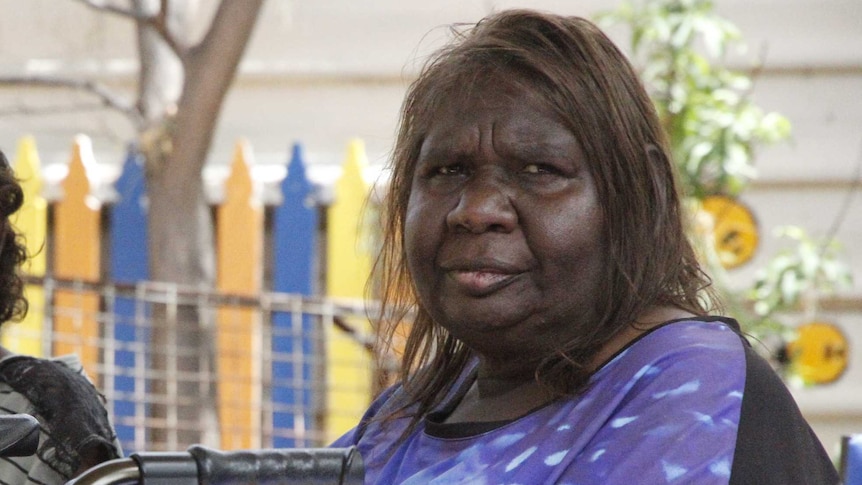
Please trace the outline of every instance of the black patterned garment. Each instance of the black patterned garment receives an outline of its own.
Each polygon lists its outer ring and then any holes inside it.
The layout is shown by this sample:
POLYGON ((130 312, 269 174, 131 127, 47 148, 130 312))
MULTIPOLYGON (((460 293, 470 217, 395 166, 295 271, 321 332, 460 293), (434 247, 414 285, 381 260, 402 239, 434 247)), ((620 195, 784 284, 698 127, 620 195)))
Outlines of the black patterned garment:
POLYGON ((76 356, 65 356, 53 359, 41 359, 25 356, 13 355, 0 360, 0 414, 29 414, 37 418, 40 424, 40 442, 36 455, 16 458, 0 457, 0 484, 61 484, 68 481, 85 467, 123 455, 107 413, 104 399, 85 375, 81 364, 76 356))

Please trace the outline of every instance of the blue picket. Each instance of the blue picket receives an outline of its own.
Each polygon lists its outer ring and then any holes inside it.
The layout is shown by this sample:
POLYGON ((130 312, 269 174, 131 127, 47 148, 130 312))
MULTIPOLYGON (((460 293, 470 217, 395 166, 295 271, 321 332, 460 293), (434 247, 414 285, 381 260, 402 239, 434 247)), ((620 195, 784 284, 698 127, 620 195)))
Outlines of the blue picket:
MULTIPOLYGON (((311 407, 313 399, 312 388, 314 366, 312 359, 314 353, 315 327, 310 316, 299 313, 278 312, 273 315, 273 363, 272 374, 273 426, 275 433, 272 445, 278 448, 311 446, 313 437, 306 437, 304 431, 317 429, 311 407)), ((312 295, 314 291, 315 258, 317 242, 318 211, 312 200, 313 185, 307 180, 301 145, 294 144, 286 176, 281 185, 283 201, 274 211, 273 232, 273 290, 277 292, 312 295)))
POLYGON ((840 464, 840 471, 842 482, 846 485, 857 485, 862 484, 862 434, 853 434, 842 437, 840 464))
MULTIPOLYGON (((145 176, 142 164, 143 160, 132 147, 124 163, 122 174, 114 186, 120 198, 111 210, 111 281, 132 283, 148 279, 147 219, 145 205, 145 176)), ((147 340, 146 329, 135 324, 142 310, 137 309, 135 299, 126 297, 117 297, 114 305, 116 350, 114 355, 116 374, 114 382, 117 398, 113 400, 116 431, 126 453, 143 450, 135 449, 145 441, 145 436, 135 436, 135 426, 131 424, 136 414, 136 380, 135 376, 136 360, 142 365, 144 357, 140 351, 136 352, 135 347, 142 349, 147 340)), ((143 382, 138 382, 137 386, 144 386, 143 382)), ((140 395, 145 389, 137 389, 140 395)))

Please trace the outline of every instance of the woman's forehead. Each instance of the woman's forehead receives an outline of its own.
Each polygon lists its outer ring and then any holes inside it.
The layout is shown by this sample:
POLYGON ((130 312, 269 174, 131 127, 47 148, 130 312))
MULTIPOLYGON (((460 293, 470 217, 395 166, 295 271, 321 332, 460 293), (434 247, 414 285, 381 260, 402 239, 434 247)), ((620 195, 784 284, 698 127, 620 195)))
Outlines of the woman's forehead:
POLYGON ((500 124, 495 131, 531 135, 545 127, 564 130, 580 141, 585 121, 565 108, 550 95, 551 90, 541 83, 526 78, 523 74, 502 71, 494 76, 485 78, 461 89, 448 89, 430 98, 424 114, 415 127, 416 147, 421 147, 429 136, 447 136, 477 120, 491 120, 500 124))
POLYGON ((548 86, 549 82, 541 80, 538 76, 530 76, 513 69, 498 69, 483 72, 476 72, 473 76, 468 73, 443 81, 426 92, 419 104, 424 105, 424 115, 418 120, 421 126, 417 127, 424 137, 427 133, 441 118, 469 116, 471 113, 465 111, 464 107, 469 105, 475 111, 490 111, 508 108, 512 100, 527 101, 533 106, 541 109, 566 123, 564 114, 550 94, 557 89, 548 86))

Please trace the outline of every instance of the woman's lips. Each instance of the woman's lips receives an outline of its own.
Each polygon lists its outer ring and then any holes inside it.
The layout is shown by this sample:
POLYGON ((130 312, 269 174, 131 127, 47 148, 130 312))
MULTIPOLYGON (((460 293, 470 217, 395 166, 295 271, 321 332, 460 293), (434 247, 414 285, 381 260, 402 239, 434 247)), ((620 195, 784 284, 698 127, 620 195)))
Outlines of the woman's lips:
POLYGON ((506 286, 514 280, 519 273, 507 273, 494 270, 454 270, 448 272, 449 277, 462 289, 467 293, 473 296, 485 296, 506 286))

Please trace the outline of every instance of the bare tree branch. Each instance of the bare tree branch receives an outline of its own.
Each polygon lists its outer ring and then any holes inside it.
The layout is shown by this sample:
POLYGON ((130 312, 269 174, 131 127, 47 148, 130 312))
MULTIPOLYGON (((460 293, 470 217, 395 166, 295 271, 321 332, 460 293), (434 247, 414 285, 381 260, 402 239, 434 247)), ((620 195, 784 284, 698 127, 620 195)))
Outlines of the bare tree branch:
POLYGON ((101 100, 102 106, 115 110, 127 116, 136 127, 142 126, 144 122, 141 114, 135 106, 105 86, 95 81, 47 76, 0 76, 0 85, 13 86, 31 86, 72 89, 85 92, 95 96, 101 100))
POLYGON ((120 15, 140 23, 148 25, 154 29, 177 56, 182 60, 186 57, 189 47, 180 43, 176 36, 170 31, 167 20, 168 0, 161 0, 159 10, 156 14, 152 15, 144 13, 135 9, 129 9, 116 6, 103 0, 74 0, 94 10, 120 15))
POLYGON ((156 15, 152 17, 148 23, 156 30, 166 43, 177 56, 184 64, 189 50, 189 46, 182 44, 177 37, 171 31, 168 22, 168 0, 161 0, 160 3, 159 11, 156 15))
POLYGON ((74 0, 92 9, 124 16, 137 21, 148 22, 152 21, 153 16, 140 13, 132 9, 125 9, 109 3, 103 0, 74 0))

